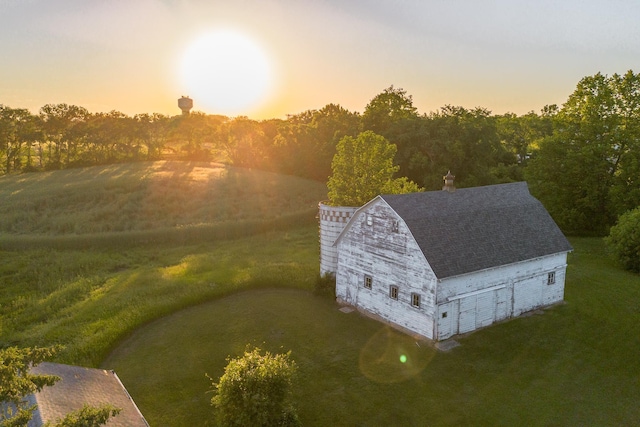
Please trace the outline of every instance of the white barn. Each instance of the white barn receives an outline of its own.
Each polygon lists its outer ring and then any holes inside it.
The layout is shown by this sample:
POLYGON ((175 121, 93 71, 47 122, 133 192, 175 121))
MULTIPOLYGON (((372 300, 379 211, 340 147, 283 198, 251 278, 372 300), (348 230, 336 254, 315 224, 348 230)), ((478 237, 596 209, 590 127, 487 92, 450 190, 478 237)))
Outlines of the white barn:
POLYGON ((355 211, 334 243, 337 254, 336 275, 336 294, 338 301, 401 329, 434 340, 441 340, 477 329, 563 300, 567 253, 573 249, 541 203, 530 194, 526 182, 459 189, 445 185, 444 191, 378 196, 355 211))

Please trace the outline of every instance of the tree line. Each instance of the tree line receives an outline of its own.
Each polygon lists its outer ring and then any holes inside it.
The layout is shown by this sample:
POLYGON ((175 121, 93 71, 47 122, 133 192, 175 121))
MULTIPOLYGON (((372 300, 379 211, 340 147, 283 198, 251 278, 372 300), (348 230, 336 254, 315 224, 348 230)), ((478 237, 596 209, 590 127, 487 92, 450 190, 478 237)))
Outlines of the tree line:
POLYGON ((24 172, 143 160, 173 159, 222 161, 236 166, 255 168, 324 181, 331 175, 331 163, 339 142, 345 137, 354 138, 367 131, 380 135, 396 146, 395 162, 399 169, 396 175, 407 179, 428 190, 438 189, 447 170, 454 172, 458 188, 527 180, 533 193, 542 201, 566 233, 605 234, 620 214, 640 205, 640 75, 629 71, 622 75, 607 76, 600 73, 583 78, 563 106, 549 105, 537 113, 496 115, 483 108, 470 109, 448 105, 427 114, 418 113, 411 96, 402 89, 391 86, 372 98, 360 114, 334 104, 279 119, 256 121, 242 116, 233 118, 199 113, 171 117, 159 114, 140 114, 132 117, 116 111, 108 113, 90 113, 82 107, 64 104, 44 105, 37 114, 0 105, 0 173, 24 172))

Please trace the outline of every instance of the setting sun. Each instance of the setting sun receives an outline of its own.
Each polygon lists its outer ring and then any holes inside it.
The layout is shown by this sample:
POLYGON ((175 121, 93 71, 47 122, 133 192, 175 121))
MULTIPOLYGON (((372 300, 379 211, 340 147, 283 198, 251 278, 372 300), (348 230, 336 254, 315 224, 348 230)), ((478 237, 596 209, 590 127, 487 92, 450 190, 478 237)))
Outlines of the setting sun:
POLYGON ((181 79, 184 86, 196 103, 196 110, 199 106, 208 112, 227 115, 244 114, 264 100, 271 86, 271 66, 265 51, 254 41, 245 35, 231 30, 221 30, 202 35, 188 46, 181 62, 181 79))

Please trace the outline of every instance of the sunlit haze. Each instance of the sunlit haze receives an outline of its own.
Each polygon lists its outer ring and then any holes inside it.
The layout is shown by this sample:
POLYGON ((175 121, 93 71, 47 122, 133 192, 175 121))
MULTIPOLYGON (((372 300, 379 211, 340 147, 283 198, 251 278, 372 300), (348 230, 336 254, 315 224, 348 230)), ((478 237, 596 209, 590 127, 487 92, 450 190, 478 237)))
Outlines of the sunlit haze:
POLYGON ((448 1, 334 0, 319 1, 251 0, 233 2, 218 0, 109 0, 0 0, 0 104, 36 111, 48 102, 80 105, 93 112, 117 110, 129 114, 157 112, 172 115, 180 114, 176 100, 183 95, 194 99, 194 111, 235 116, 245 115, 255 119, 280 118, 333 103, 361 113, 370 99, 391 85, 408 91, 420 113, 428 113, 448 104, 470 108, 482 106, 496 113, 538 111, 547 104, 562 104, 582 77, 600 72, 607 74, 640 71, 640 2, 593 0, 540 1, 496 0, 487 1, 457 0, 448 1))
POLYGON ((222 30, 201 35, 189 45, 181 62, 181 83, 192 97, 196 99, 203 109, 210 111, 218 111, 234 115, 243 114, 263 103, 272 83, 270 63, 266 53, 252 40, 243 34, 230 30, 222 30))

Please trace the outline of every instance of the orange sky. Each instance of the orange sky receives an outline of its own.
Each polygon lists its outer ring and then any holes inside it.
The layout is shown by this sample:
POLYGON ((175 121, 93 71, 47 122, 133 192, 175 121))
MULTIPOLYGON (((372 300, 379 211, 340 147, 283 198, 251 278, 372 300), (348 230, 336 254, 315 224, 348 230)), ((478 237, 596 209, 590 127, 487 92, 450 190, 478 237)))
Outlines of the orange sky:
POLYGON ((406 89, 421 114, 431 112, 447 104, 487 108, 495 113, 539 111, 544 105, 564 102, 580 78, 600 72, 611 74, 640 69, 640 31, 635 19, 640 16, 640 1, 544 0, 535 2, 514 0, 404 0, 319 0, 315 1, 269 0, 206 1, 196 0, 0 0, 0 104, 36 111, 46 103, 66 103, 84 106, 92 112, 118 110, 128 114, 151 112, 178 115, 177 98, 184 94, 194 98, 194 109, 214 114, 245 115, 255 119, 280 118, 335 102, 352 111, 362 112, 370 99, 391 85, 406 89), (271 88, 261 103, 241 108, 208 107, 203 94, 194 92, 181 75, 181 64, 188 48, 198 36, 222 28, 231 29, 254 41, 269 59, 271 88))

